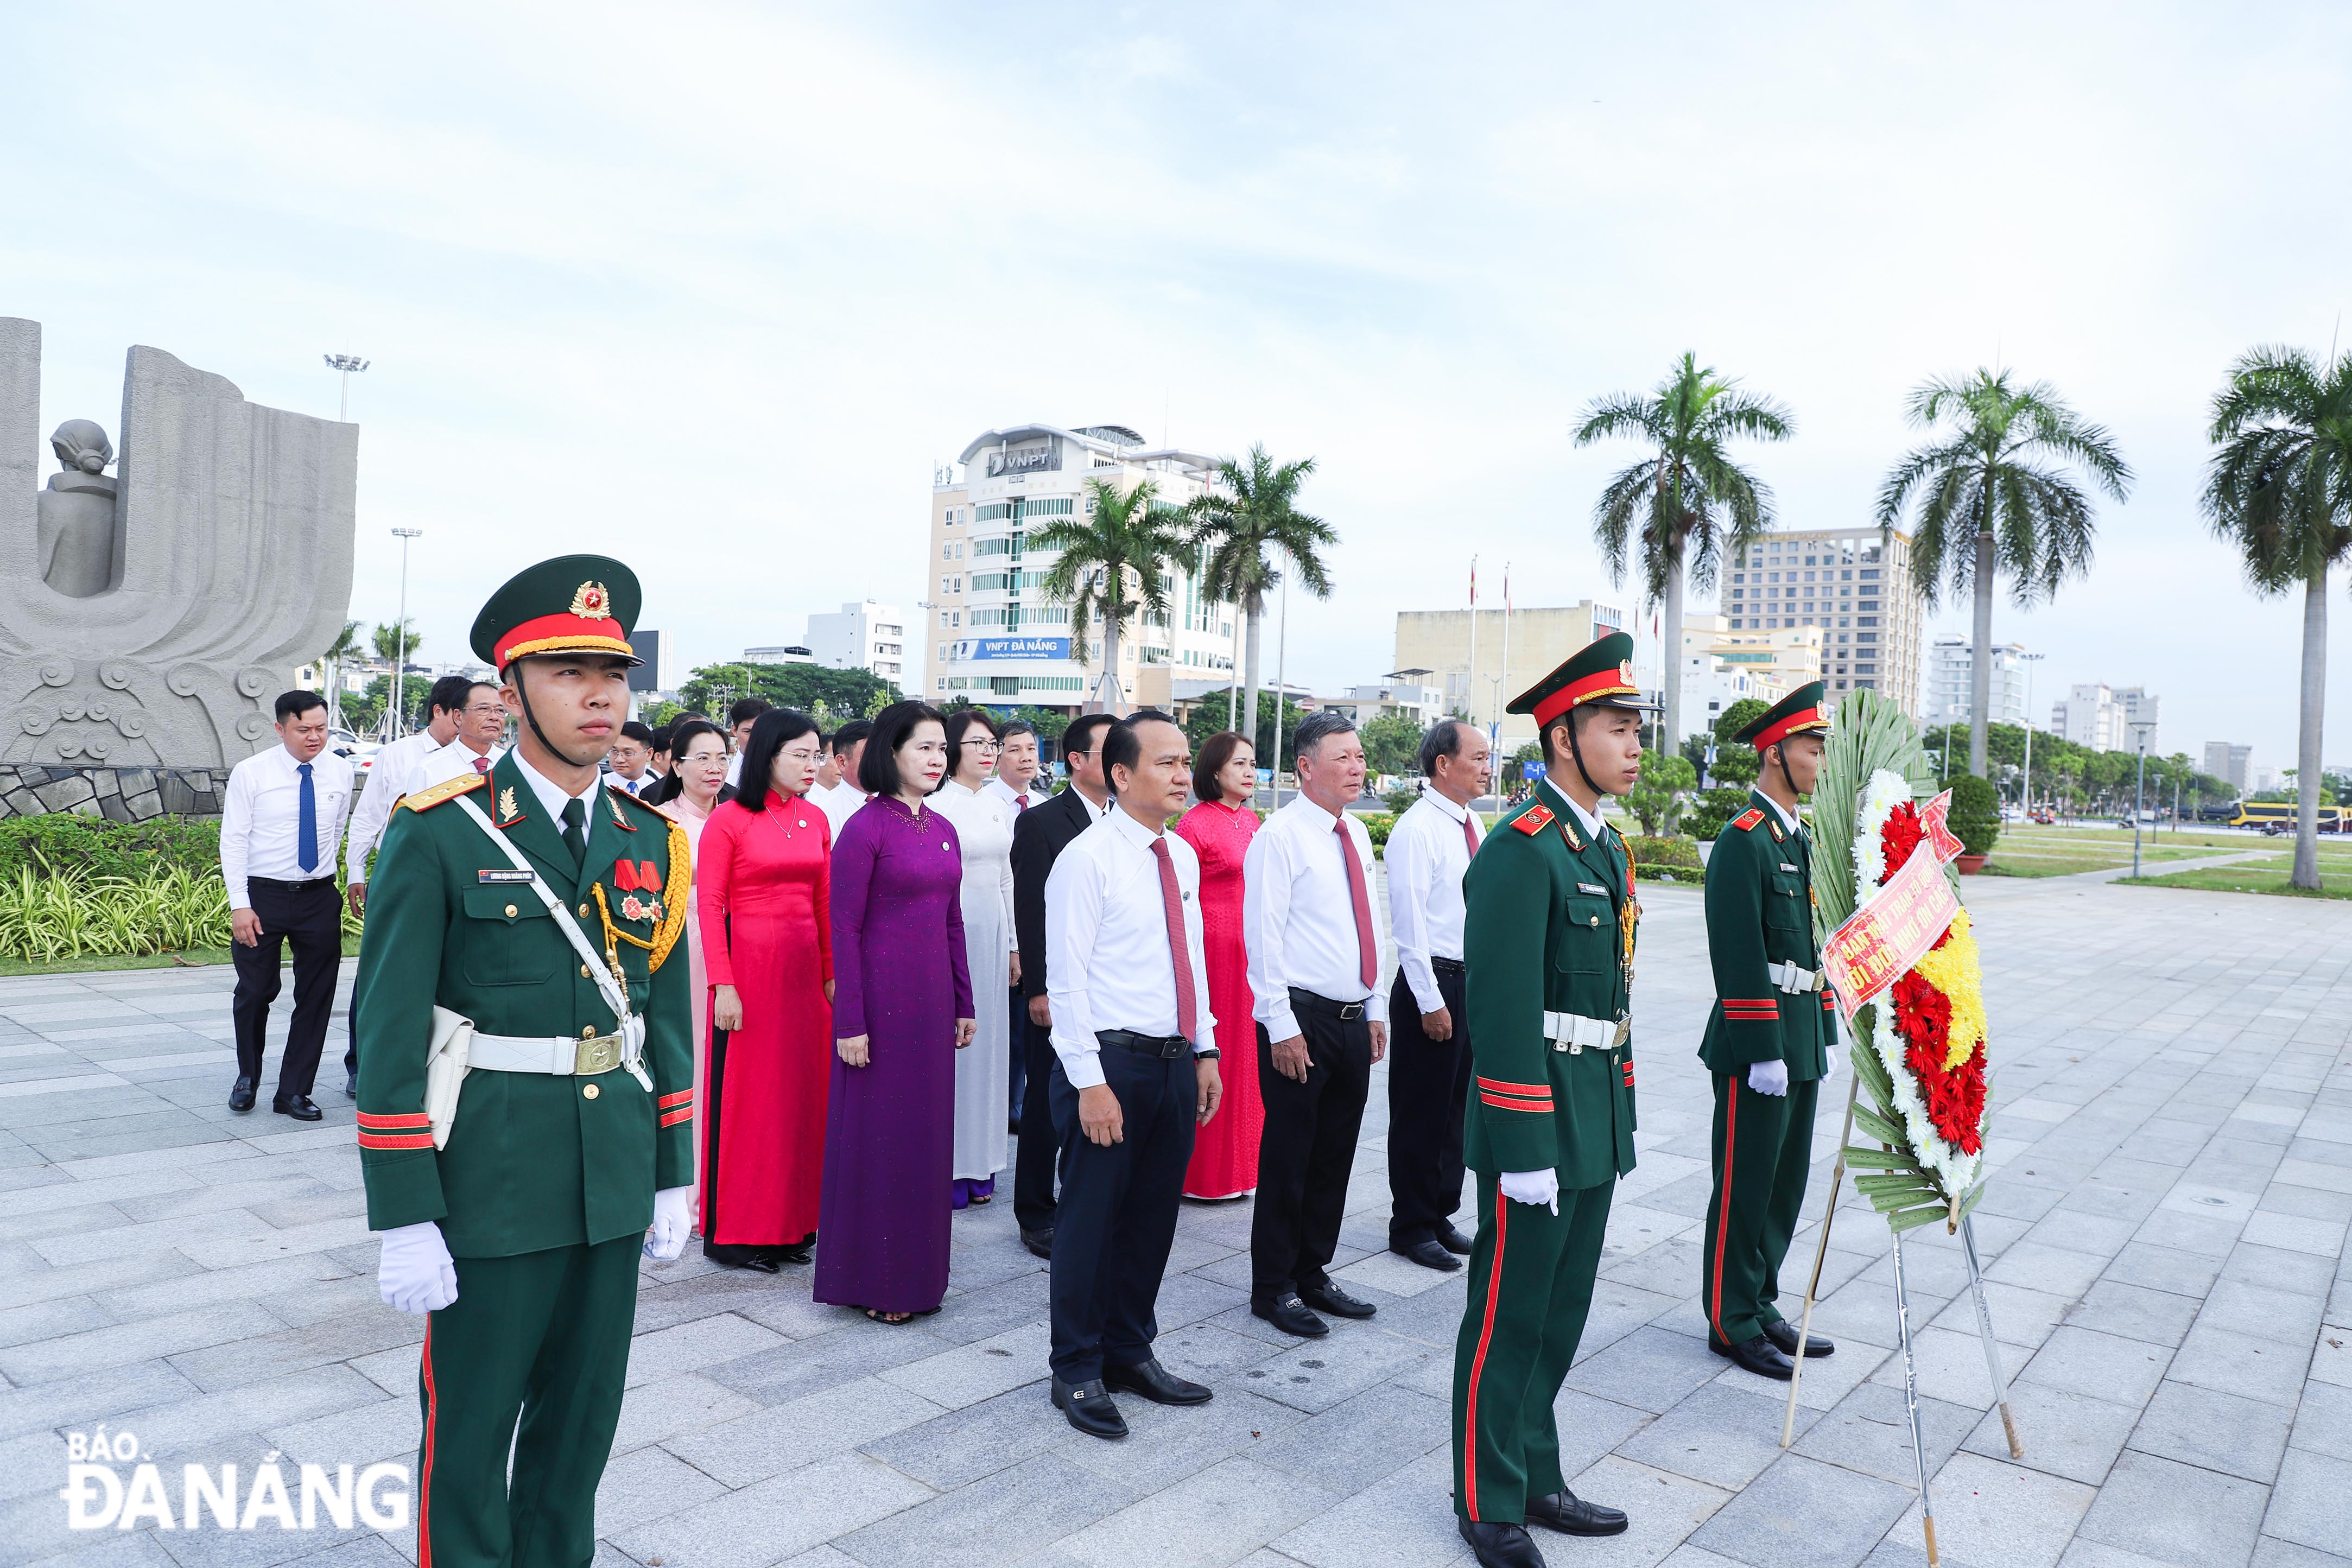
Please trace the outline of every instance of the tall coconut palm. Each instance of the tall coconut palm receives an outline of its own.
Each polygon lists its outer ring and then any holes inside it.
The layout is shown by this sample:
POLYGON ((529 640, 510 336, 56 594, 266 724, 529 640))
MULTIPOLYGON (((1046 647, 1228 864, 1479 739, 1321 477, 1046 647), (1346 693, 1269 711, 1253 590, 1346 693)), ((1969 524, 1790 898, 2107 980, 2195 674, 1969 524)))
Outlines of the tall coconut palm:
POLYGON ((2300 350, 2265 346, 2246 353, 2233 365, 2229 383, 2214 399, 2209 438, 2216 445, 2200 504, 2213 530, 2239 549, 2249 582, 2260 594, 2282 593, 2299 584, 2305 591, 2297 769, 2297 839, 2291 880, 2296 888, 2317 891, 2316 813, 2324 786, 2321 761, 2326 628, 2326 598, 2329 568, 2352 551, 2352 357, 2333 357, 2323 366, 2300 350))
POLYGON ((1611 478, 1593 506, 1595 537, 1615 581, 1622 583, 1638 537, 1638 568, 1645 594, 1663 609, 1661 751, 1674 752, 1681 746, 1680 675, 1685 572, 1702 588, 1712 585, 1724 553, 1737 553, 1762 536, 1773 521, 1770 488, 1731 460, 1727 446, 1736 436, 1779 442, 1793 434, 1794 416, 1775 401, 1746 391, 1686 352, 1649 396, 1615 392, 1590 403, 1573 438, 1580 447, 1613 436, 1644 440, 1654 452, 1611 478))
POLYGON ((1055 519, 1029 531, 1029 549, 1062 552, 1039 584, 1046 598, 1070 605, 1072 646, 1078 661, 1086 664, 1089 630, 1098 623, 1103 632, 1104 670, 1118 678, 1121 639, 1129 622, 1139 613, 1166 613, 1170 600, 1161 578, 1168 560, 1187 548, 1177 513, 1159 501, 1156 483, 1148 480, 1125 492, 1102 479, 1087 482, 1084 515, 1055 519))
POLYGON ((1244 622, 1244 685, 1246 694, 1240 734, 1255 735, 1261 665, 1262 628, 1266 597, 1283 580, 1271 554, 1287 555, 1302 586, 1318 599, 1328 599, 1334 587, 1320 552, 1337 543, 1337 534, 1322 518, 1298 511, 1295 504, 1300 484, 1317 469, 1312 456, 1276 466, 1262 444, 1254 445, 1245 463, 1229 457, 1218 463, 1213 489, 1195 498, 1187 508, 1192 541, 1202 556, 1199 580, 1204 596, 1238 606, 1244 622))
POLYGON ((2087 571, 2095 530, 2092 499, 2068 468, 2077 468, 2118 503, 2126 498, 2134 475, 2105 430, 2078 416, 2047 382, 2013 386, 2009 371, 1980 370, 1965 378, 1932 378, 1911 392, 1906 417, 1917 429, 1948 425, 1937 440, 1906 455, 1884 481, 1876 507, 1881 528, 1894 528, 1916 500, 1910 562, 1914 582, 1931 609, 1945 588, 1974 594, 1969 769, 1985 777, 1991 670, 1991 609, 1996 574, 2010 574, 2014 602, 2022 608, 2053 595, 2063 580, 2087 571))
POLYGON ((347 619, 336 639, 317 659, 327 690, 331 726, 341 727, 342 664, 361 652, 359 630, 361 622, 347 619))

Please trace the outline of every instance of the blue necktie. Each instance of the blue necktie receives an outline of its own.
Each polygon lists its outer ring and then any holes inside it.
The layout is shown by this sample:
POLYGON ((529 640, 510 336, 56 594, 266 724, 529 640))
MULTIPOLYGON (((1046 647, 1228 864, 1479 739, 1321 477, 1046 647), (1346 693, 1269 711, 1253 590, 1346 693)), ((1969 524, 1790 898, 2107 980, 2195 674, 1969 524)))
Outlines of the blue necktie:
POLYGON ((304 763, 297 766, 301 778, 299 799, 298 841, 298 862, 303 871, 314 871, 319 862, 317 810, 311 763, 304 763))

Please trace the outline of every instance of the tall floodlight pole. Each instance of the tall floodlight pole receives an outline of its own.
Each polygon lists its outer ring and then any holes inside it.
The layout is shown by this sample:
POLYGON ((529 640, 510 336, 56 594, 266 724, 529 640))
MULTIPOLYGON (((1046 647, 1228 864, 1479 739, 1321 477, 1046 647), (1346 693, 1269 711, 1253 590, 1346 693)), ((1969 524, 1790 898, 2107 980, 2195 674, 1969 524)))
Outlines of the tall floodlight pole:
POLYGON ((2137 733, 2137 755, 2135 800, 2133 877, 2136 881, 2141 874, 2141 821, 2144 805, 2145 763, 2149 733, 2153 726, 2144 721, 2134 722, 2132 727, 2137 733))
POLYGON ((1275 809, 1279 810, 1282 800, 1279 780, 1284 741, 1283 731, 1284 705, 1286 695, 1286 650, 1288 559, 1286 550, 1280 606, 1280 626, 1277 654, 1277 688, 1275 695, 1274 716, 1274 762, 1271 780, 1275 809))
POLYGON ((409 542, 421 535, 422 529, 394 528, 391 532, 402 540, 402 561, 394 677, 392 715, 389 738, 397 738, 404 730, 404 708, 403 695, 405 658, 405 583, 407 572, 409 542))
POLYGON ((2023 792, 2026 816, 2031 819, 2031 760, 2034 726, 2032 697, 2033 665, 2045 656, 2039 653, 2024 653, 2020 656, 2026 666, 2026 689, 2024 718, 2024 755, 2023 792))
POLYGON ((348 388, 349 377, 352 373, 363 372, 369 368, 370 361, 358 356, 348 354, 321 355, 326 365, 339 372, 341 386, 339 404, 339 422, 348 422, 348 388))

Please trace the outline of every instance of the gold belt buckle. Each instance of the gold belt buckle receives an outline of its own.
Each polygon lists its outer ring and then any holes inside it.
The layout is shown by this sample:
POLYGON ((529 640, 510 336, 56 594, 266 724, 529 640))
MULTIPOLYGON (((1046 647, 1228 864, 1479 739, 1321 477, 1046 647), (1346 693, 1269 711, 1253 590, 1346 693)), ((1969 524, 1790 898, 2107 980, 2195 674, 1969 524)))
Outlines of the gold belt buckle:
POLYGON ((619 1066, 622 1059, 622 1042, 619 1035, 604 1035, 583 1040, 577 1046, 574 1072, 578 1075, 593 1075, 609 1071, 619 1066))
POLYGON ((1621 1016, 1616 1022, 1615 1030, 1610 1048, 1612 1051, 1622 1048, 1627 1044, 1630 1035, 1630 1016, 1621 1016))

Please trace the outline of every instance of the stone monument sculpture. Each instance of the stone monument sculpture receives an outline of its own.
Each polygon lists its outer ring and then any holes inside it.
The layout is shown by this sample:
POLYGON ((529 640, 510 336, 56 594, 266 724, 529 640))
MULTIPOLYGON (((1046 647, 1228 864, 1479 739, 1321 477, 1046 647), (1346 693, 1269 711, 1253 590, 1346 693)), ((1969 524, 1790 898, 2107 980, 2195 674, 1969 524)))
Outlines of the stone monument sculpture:
POLYGON ((292 684, 294 670, 332 642, 345 622, 352 574, 357 426, 253 404, 229 382, 147 346, 128 350, 116 478, 103 475, 114 451, 100 425, 79 418, 59 425, 49 444, 65 469, 41 487, 37 471, 41 340, 38 323, 0 317, 0 764, 101 770, 226 768, 270 741, 274 698, 292 684))

